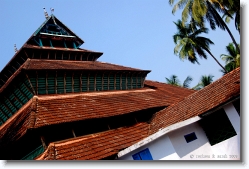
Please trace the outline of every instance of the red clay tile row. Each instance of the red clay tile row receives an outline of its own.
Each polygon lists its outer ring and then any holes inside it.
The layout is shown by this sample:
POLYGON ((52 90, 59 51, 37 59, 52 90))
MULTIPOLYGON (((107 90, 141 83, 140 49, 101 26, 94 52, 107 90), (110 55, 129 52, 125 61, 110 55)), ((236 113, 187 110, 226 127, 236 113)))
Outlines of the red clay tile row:
MULTIPOLYGON (((66 98, 61 98, 55 99, 53 98, 52 100, 48 99, 45 100, 41 99, 38 100, 37 119, 35 123, 35 127, 40 127, 45 125, 49 125, 58 123, 75 121, 94 118, 108 117, 118 115, 125 114, 145 109, 156 107, 164 106, 168 106, 173 103, 182 99, 183 99, 186 94, 178 98, 174 98, 174 95, 170 96, 164 95, 162 91, 157 91, 158 89, 154 91, 135 92, 131 91, 127 93, 117 94, 89 96, 82 94, 66 98)), ((192 91, 186 90, 188 94, 194 92, 192 91)), ((46 99, 46 96, 42 97, 46 99)))
POLYGON ((2 127, 0 130, 0 140, 4 137, 10 137, 13 141, 24 135, 28 128, 37 128, 46 125, 50 125, 58 123, 62 123, 71 121, 75 121, 92 118, 108 117, 132 112, 144 109, 149 108, 160 106, 167 106, 176 102, 182 99, 190 93, 194 91, 179 88, 179 92, 182 89, 182 96, 175 97, 174 93, 170 95, 162 90, 161 89, 162 87, 167 88, 171 88, 170 85, 149 81, 150 84, 156 84, 158 88, 157 87, 154 91, 148 88, 126 91, 99 92, 93 93, 67 94, 69 95, 56 95, 38 96, 40 97, 34 96, 38 99, 33 99, 33 103, 38 106, 33 108, 35 112, 27 111, 23 110, 25 106, 29 110, 31 109, 31 99, 20 111, 9 120, 8 127, 6 124, 6 128, 2 127), (22 120, 26 120, 25 123, 18 128, 15 126, 22 120), (16 131, 15 133, 11 132, 7 133, 7 128, 14 129, 11 131, 16 131), (103 95, 99 95, 100 92, 103 95))
POLYGON ((31 70, 49 70, 54 69, 69 70, 67 69, 74 70, 125 70, 138 71, 142 71, 142 70, 129 67, 122 66, 108 63, 96 61, 80 61, 60 60, 56 60, 36 59, 29 59, 25 62, 25 65, 24 69, 31 70))
POLYGON ((34 117, 32 113, 32 108, 31 103, 32 105, 31 99, 26 105, 21 108, 18 112, 5 122, 0 128, 0 149, 7 145, 8 144, 17 140, 23 136, 26 132, 28 128, 30 128, 31 123, 34 119, 34 117))
POLYGON ((175 123, 186 120, 192 117, 197 116, 210 110, 221 104, 226 102, 233 98, 234 98, 240 95, 240 68, 237 69, 225 75, 221 78, 201 90, 190 95, 183 100, 173 105, 172 105, 161 111, 156 113, 151 123, 151 129, 150 134, 157 132, 160 128, 164 128, 175 123))
POLYGON ((43 160, 96 160, 104 158, 116 154, 121 150, 135 143, 148 136, 148 123, 139 123, 135 125, 130 127, 124 127, 95 134, 96 135, 90 135, 62 141, 58 142, 51 143, 46 152, 36 159, 43 160))

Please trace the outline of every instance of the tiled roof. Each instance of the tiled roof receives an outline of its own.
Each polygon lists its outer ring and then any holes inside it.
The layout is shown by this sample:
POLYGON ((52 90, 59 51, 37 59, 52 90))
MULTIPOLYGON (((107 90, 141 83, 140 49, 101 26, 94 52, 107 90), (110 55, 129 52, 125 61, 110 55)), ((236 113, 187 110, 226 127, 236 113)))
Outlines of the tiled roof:
MULTIPOLYGON (((173 95, 169 96, 161 91, 158 91, 154 89, 137 89, 139 90, 119 91, 112 91, 89 93, 84 93, 68 95, 57 97, 60 95, 50 96, 39 96, 37 107, 36 119, 34 127, 40 127, 45 125, 49 125, 59 123, 90 119, 96 118, 109 117, 124 114, 155 107, 168 106, 173 103, 180 100, 180 98, 174 97, 173 95)), ((184 91, 182 93, 181 99, 184 98, 184 91)), ((187 93, 190 94, 189 90, 187 93)))
POLYGON ((239 96, 240 94, 240 68, 237 69, 223 76, 223 77, 207 86, 201 90, 190 95, 181 101, 166 108, 156 113, 156 114, 151 122, 151 127, 150 135, 156 132, 160 129, 190 118, 204 113, 226 102, 239 96))
MULTIPOLYGON (((185 97, 194 92, 193 90, 177 87, 172 86, 164 83, 155 82, 146 80, 145 85, 149 85, 155 89, 153 89, 146 87, 142 89, 119 91, 112 91, 98 92, 69 94, 53 95, 35 96, 32 102, 35 107, 33 105, 33 110, 35 113, 31 117, 31 111, 25 111, 23 108, 6 122, 9 126, 5 128, 9 128, 16 123, 14 122, 23 119, 18 116, 25 116, 25 118, 29 123, 28 127, 24 124, 21 128, 15 129, 18 135, 18 132, 25 133, 28 128, 37 128, 41 127, 45 125, 50 125, 60 123, 76 121, 93 118, 107 117, 129 113, 145 109, 156 107, 164 106, 168 106, 181 100, 185 97), (167 87, 169 91, 167 91, 167 87), (174 88, 178 88, 174 90, 174 88)), ((2 139, 5 133, 6 133, 3 124, 0 129, 0 140, 2 139)), ((9 133, 14 140, 15 134, 16 133, 9 133)), ((24 107, 30 107, 31 103, 27 103, 24 107)))
POLYGON ((15 72, 0 89, 0 93, 4 90, 15 77, 19 74, 20 74, 23 69, 26 70, 85 70, 110 71, 114 71, 112 70, 119 71, 135 71, 148 73, 151 72, 147 70, 143 70, 122 66, 108 63, 96 61, 78 61, 60 60, 56 60, 36 59, 30 59, 28 58, 22 66, 16 71, 15 72))
POLYGON ((59 60, 54 60, 34 59, 28 59, 25 63, 24 69, 31 70, 51 70, 55 69, 68 70, 68 69, 73 70, 123 70, 138 71, 142 71, 142 70, 118 65, 107 63, 96 61, 79 61, 59 60))
POLYGON ((13 141, 15 141, 22 137, 26 132, 29 127, 30 129, 30 122, 33 121, 33 116, 34 114, 32 112, 32 100, 30 100, 26 105, 21 108, 18 112, 9 119, 1 126, 0 127, 0 150, 7 144, 8 144, 13 141))
POLYGON ((146 123, 139 123, 135 125, 130 127, 124 127, 99 133, 89 135, 52 143, 50 143, 46 151, 36 159, 39 160, 95 160, 102 159, 109 156, 117 154, 121 150, 135 143, 148 136, 148 130, 149 125, 146 123))

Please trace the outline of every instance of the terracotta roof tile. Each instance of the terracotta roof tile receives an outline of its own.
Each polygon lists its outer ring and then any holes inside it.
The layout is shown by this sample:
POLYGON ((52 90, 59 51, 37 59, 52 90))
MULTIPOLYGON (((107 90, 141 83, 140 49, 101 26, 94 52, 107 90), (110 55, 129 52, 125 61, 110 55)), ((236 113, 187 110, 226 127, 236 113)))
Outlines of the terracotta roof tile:
POLYGON ((0 150, 2 147, 3 149, 5 145, 17 140, 23 136, 26 132, 28 128, 32 127, 32 123, 31 123, 34 118, 34 114, 32 112, 32 100, 31 100, 23 106, 18 112, 9 119, 1 126, 0 127, 0 150))
MULTIPOLYGON (((151 81, 146 81, 145 84, 150 84, 154 89, 147 87, 140 89, 132 90, 114 91, 96 92, 68 94, 55 95, 33 96, 37 98, 35 104, 38 106, 32 110, 35 112, 35 116, 31 116, 31 111, 26 112, 22 107, 17 114, 10 118, 9 121, 8 128, 15 124, 15 121, 21 120, 21 116, 25 116, 26 120, 29 119, 31 127, 39 128, 45 125, 76 121, 93 118, 107 117, 130 113, 141 110, 155 107, 168 106, 181 100, 185 97, 194 92, 194 91, 182 88, 178 88, 174 91, 182 94, 173 93, 172 86, 164 83, 155 82, 151 81), (167 88, 172 91, 168 92, 167 93, 167 88)), ((3 127, 7 124, 1 125, 1 129, 2 137, 4 134, 3 127)), ((29 101, 24 107, 28 106, 27 104, 32 101, 29 101)), ((11 137, 15 137, 14 133, 11 137)), ((27 126, 22 126, 26 129, 27 126)))
POLYGON ((148 136, 148 130, 149 125, 146 123, 139 123, 130 127, 124 127, 95 134, 85 136, 52 143, 49 145, 47 150, 41 155, 36 159, 41 160, 96 160, 104 158, 116 154, 121 150, 135 143, 148 136))
POLYGON ((164 128, 175 123, 186 120, 192 117, 197 116, 210 110, 230 100, 239 96, 240 94, 240 68, 237 69, 225 75, 218 80, 207 86, 201 90, 190 95, 181 101, 166 108, 156 113, 151 123, 151 129, 150 134, 157 132, 160 128, 164 128))
POLYGON ((28 59, 25 64, 24 69, 31 70, 51 70, 55 69, 66 70, 70 69, 71 70, 124 70, 137 71, 141 71, 143 70, 117 65, 103 62, 95 61, 80 61, 60 60, 55 60, 37 59, 28 59))
POLYGON ((37 118, 35 124, 36 128, 46 125, 68 122, 97 118, 108 117, 129 113, 150 108, 168 106, 181 100, 185 97, 191 94, 196 91, 183 88, 177 88, 170 85, 151 81, 146 81, 146 84, 154 85, 155 89, 148 89, 148 87, 142 89, 119 91, 110 91, 89 93, 85 93, 62 95, 51 95, 39 96, 36 116, 37 118), (170 90, 169 92, 167 88, 170 90))

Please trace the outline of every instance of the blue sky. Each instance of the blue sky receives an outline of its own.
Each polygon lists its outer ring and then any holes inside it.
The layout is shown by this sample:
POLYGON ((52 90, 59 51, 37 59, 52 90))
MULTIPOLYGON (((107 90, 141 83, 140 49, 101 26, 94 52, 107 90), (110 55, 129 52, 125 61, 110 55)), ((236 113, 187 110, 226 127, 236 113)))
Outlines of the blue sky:
MULTIPOLYGON (((32 34, 45 20, 43 9, 44 6, 50 15, 50 7, 54 8, 54 15, 60 20, 82 39, 86 42, 80 47, 82 48, 105 53, 98 59, 100 61, 147 70, 151 70, 146 79, 165 82, 165 77, 169 77, 173 74, 177 75, 182 83, 189 74, 194 79, 190 86, 194 86, 199 82, 201 75, 213 74, 215 80, 222 76, 219 65, 209 56, 207 60, 203 59, 199 59, 200 65, 190 63, 186 60, 182 62, 173 52, 175 45, 172 38, 173 34, 176 33, 176 28, 173 22, 181 18, 181 10, 177 11, 175 15, 172 14, 172 6, 169 5, 168 0, 125 0, 76 0, 72 1, 60 0, 50 0, 38 1, 28 0, 24 1, 2 0, 0 2, 1 9, 0 14, 0 37, 1 35, 0 46, 1 55, 0 64, 0 71, 7 64, 14 54, 14 43, 19 49, 32 34)), ((224 66, 224 61, 220 60, 220 55, 226 53, 225 46, 232 41, 228 33, 219 29, 213 32, 210 28, 208 35, 202 35, 211 39, 216 44, 211 46, 211 51, 224 66)), ((228 25, 234 35, 237 42, 240 43, 240 36, 234 27, 233 21, 228 25)))

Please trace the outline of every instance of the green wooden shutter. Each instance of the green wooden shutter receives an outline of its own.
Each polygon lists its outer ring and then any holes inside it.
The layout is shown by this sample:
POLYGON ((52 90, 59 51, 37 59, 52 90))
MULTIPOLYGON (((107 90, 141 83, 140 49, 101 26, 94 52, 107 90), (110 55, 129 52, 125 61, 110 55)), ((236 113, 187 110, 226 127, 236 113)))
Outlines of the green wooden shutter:
POLYGON ((74 92, 80 92, 80 74, 76 73, 74 75, 74 92))
POLYGON ((55 90, 55 75, 52 73, 48 73, 47 81, 48 85, 47 87, 48 93, 49 94, 55 94, 56 93, 55 90))
POLYGON ((136 85, 137 81, 136 83, 136 77, 132 77, 132 88, 135 89, 136 89, 136 85))
POLYGON ((108 90, 108 74, 104 74, 103 80, 104 80, 103 86, 104 90, 108 90))
POLYGON ((114 90, 114 75, 112 74, 110 74, 109 79, 109 90, 114 90))
POLYGON ((87 91, 88 85, 87 87, 88 79, 88 75, 86 74, 82 74, 82 91, 87 91))
POLYGON ((115 85, 116 89, 116 90, 120 90, 120 74, 117 74, 116 77, 116 87, 115 85))
POLYGON ((96 77, 96 91, 101 91, 102 89, 102 75, 100 74, 99 73, 96 77))
POLYGON ((22 107, 22 103, 19 102, 16 97, 12 94, 10 94, 8 98, 9 98, 9 99, 16 108, 17 106, 17 109, 20 109, 22 107))
POLYGON ((64 75, 62 74, 57 74, 57 93, 60 94, 64 93, 64 75))
POLYGON ((27 99, 25 96, 25 95, 22 94, 20 90, 21 89, 16 88, 12 91, 14 91, 14 93, 22 103, 23 104, 24 104, 29 101, 27 99))
POLYGON ((66 93, 72 93, 72 74, 70 73, 71 74, 66 74, 65 81, 66 79, 66 93))
POLYGON ((141 85, 141 76, 138 76, 137 79, 137 87, 139 88, 143 87, 141 85))
POLYGON ((44 73, 43 75, 39 75, 38 80, 38 95, 46 94, 46 78, 44 73))
POLYGON ((89 79, 89 91, 94 91, 94 87, 95 89, 94 84, 94 77, 95 75, 94 74, 90 74, 89 79))
POLYGON ((131 76, 129 74, 127 77, 127 89, 131 89, 131 76))
POLYGON ((122 90, 126 90, 126 75, 122 75, 122 90))

